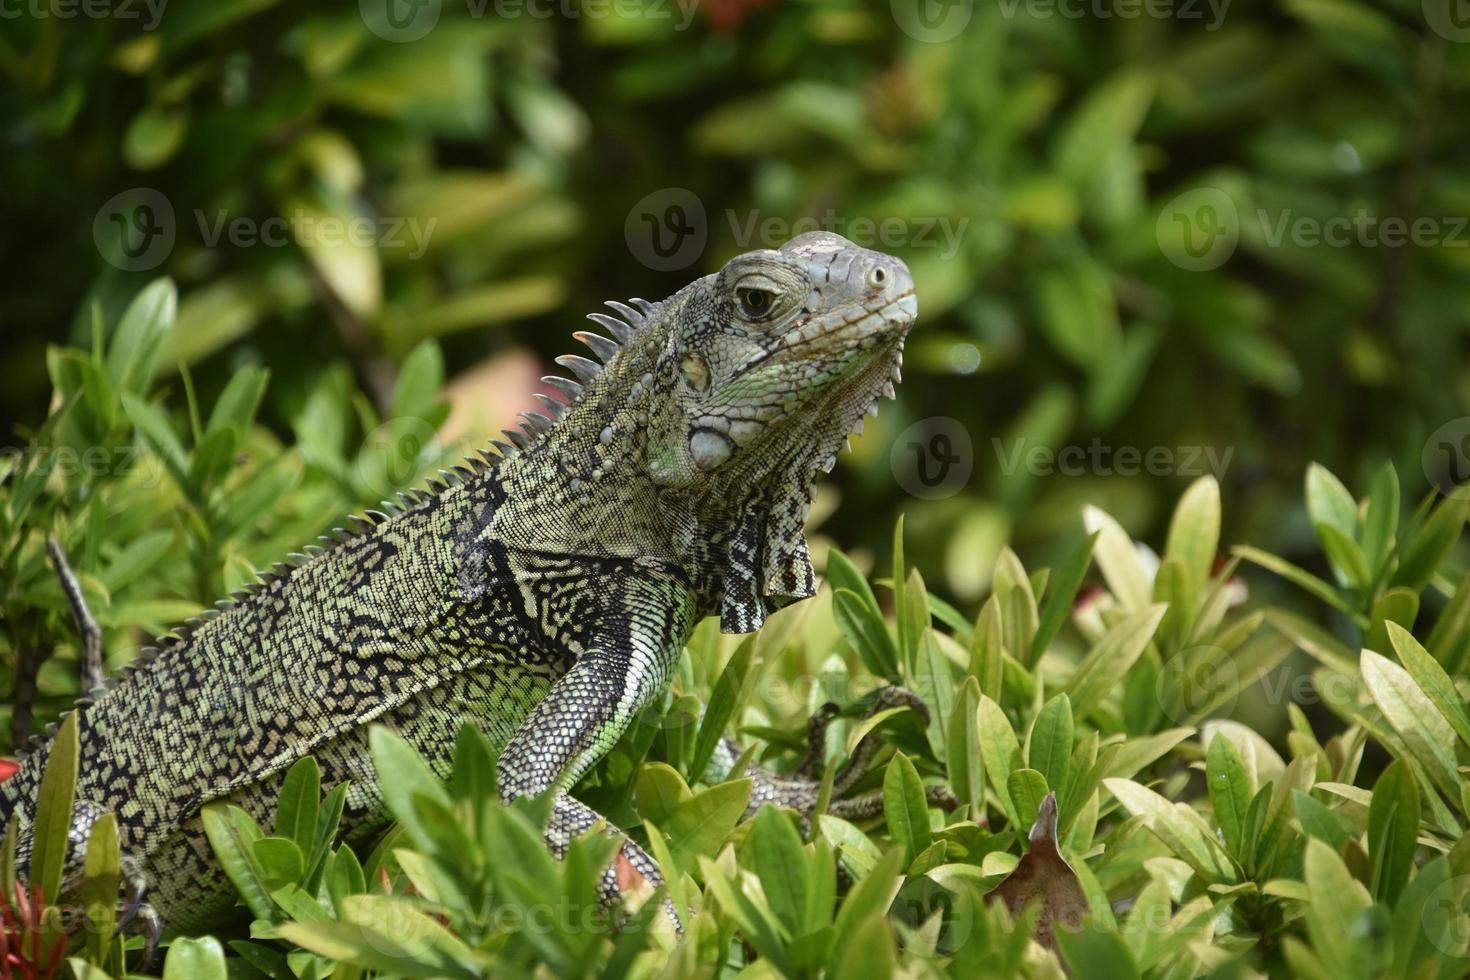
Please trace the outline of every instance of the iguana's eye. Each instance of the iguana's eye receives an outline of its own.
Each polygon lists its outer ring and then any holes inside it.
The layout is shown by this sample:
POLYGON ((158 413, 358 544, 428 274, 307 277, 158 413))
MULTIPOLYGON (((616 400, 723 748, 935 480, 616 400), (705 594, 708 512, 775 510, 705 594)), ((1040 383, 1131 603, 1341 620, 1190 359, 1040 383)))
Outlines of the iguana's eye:
POLYGON ((737 296, 747 319, 758 321, 768 316, 774 305, 775 295, 772 291, 760 288, 745 287, 737 289, 737 296))

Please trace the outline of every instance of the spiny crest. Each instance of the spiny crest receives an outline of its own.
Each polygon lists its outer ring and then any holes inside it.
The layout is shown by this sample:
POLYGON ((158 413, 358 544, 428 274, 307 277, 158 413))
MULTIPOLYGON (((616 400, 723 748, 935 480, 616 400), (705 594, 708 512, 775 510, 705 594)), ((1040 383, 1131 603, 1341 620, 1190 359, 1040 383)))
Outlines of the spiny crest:
POLYGON ((649 316, 656 310, 654 304, 640 298, 632 298, 630 304, 609 300, 605 304, 619 316, 594 311, 587 318, 604 328, 611 336, 580 330, 572 335, 591 350, 598 360, 570 354, 557 357, 556 362, 570 371, 576 379, 553 375, 544 376, 541 380, 563 397, 564 402, 544 393, 536 393, 535 397, 546 410, 545 414, 531 411, 520 412, 523 423, 518 429, 504 430, 503 435, 510 441, 495 440, 494 444, 503 457, 527 449, 550 431, 583 394, 585 385, 595 379, 619 353, 625 343, 647 326, 649 316))

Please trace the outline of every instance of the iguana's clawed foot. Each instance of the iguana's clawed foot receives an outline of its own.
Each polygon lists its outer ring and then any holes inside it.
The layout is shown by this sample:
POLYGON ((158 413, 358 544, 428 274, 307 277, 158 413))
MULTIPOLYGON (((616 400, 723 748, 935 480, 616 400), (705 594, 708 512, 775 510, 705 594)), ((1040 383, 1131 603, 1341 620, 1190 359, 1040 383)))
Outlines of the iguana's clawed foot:
MULTIPOLYGON (((752 764, 744 772, 755 782, 746 814, 751 814, 763 804, 768 803, 797 810, 806 824, 816 806, 820 792, 819 775, 824 768, 827 726, 841 713, 836 705, 828 703, 817 709, 808 725, 808 747, 806 755, 791 776, 778 775, 752 764)), ((835 776, 826 812, 848 820, 861 820, 880 815, 883 809, 881 792, 852 797, 844 796, 867 772, 879 746, 877 740, 866 738, 854 750, 851 757, 835 776)), ((898 686, 889 686, 878 690, 865 718, 891 708, 910 707, 926 725, 929 718, 927 707, 916 694, 898 686)), ((926 798, 930 805, 954 810, 959 804, 953 794, 943 786, 925 786, 926 798)))
POLYGON ((118 936, 129 931, 145 936, 144 968, 151 962, 158 947, 162 929, 161 919, 151 905, 146 902, 147 880, 136 860, 130 854, 121 856, 120 865, 124 894, 124 900, 120 903, 116 929, 118 936))

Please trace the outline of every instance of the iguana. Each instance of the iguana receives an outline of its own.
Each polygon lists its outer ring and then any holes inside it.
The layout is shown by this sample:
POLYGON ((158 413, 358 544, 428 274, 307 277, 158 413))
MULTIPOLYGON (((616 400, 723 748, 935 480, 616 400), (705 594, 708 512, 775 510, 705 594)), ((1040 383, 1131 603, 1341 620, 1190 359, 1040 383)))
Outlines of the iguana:
MULTIPOLYGON (((902 261, 819 231, 739 257, 660 302, 608 303, 619 316, 591 315, 611 336, 577 332, 603 363, 571 355, 557 359, 577 377, 547 379, 565 398, 542 397, 548 414, 528 413, 524 430, 424 491, 407 494, 397 514, 374 512, 274 571, 211 617, 164 638, 103 691, 79 702, 80 773, 70 838, 75 858, 97 816, 113 811, 129 868, 130 911, 142 907, 145 921, 188 930, 214 925, 235 903, 234 889, 213 858, 199 812, 208 802, 229 799, 269 826, 284 770, 307 754, 316 755, 327 787, 350 780, 345 822, 349 828, 378 828, 386 821, 367 747, 370 723, 392 727, 444 773, 460 724, 472 719, 497 747, 503 796, 555 792, 547 840, 554 851, 601 819, 566 791, 611 747, 640 710, 661 696, 694 624, 715 613, 724 632, 753 632, 770 612, 816 591, 802 526, 816 469, 829 469, 844 440, 898 379, 903 343, 916 315, 915 285, 902 261)), ((0 789, 0 819, 30 819, 51 742, 42 742, 0 789)), ((767 800, 810 811, 816 796, 810 764, 788 778, 751 766, 752 808, 767 800)), ((619 879, 661 880, 650 856, 626 840, 603 888, 616 895, 619 879)), ((862 773, 856 757, 837 781, 838 796, 862 773)), ((875 813, 881 806, 863 799, 842 801, 850 813, 875 813)), ((887 689, 885 704, 913 699, 887 689)))

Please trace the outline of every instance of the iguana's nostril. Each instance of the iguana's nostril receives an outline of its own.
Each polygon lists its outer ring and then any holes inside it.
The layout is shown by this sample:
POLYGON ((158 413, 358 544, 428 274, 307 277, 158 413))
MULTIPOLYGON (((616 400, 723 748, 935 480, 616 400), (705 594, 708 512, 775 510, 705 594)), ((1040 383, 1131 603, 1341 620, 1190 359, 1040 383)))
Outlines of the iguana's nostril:
POLYGON ((867 275, 867 284, 870 290, 874 292, 880 291, 886 287, 891 278, 887 269, 882 265, 875 265, 869 271, 867 275))

